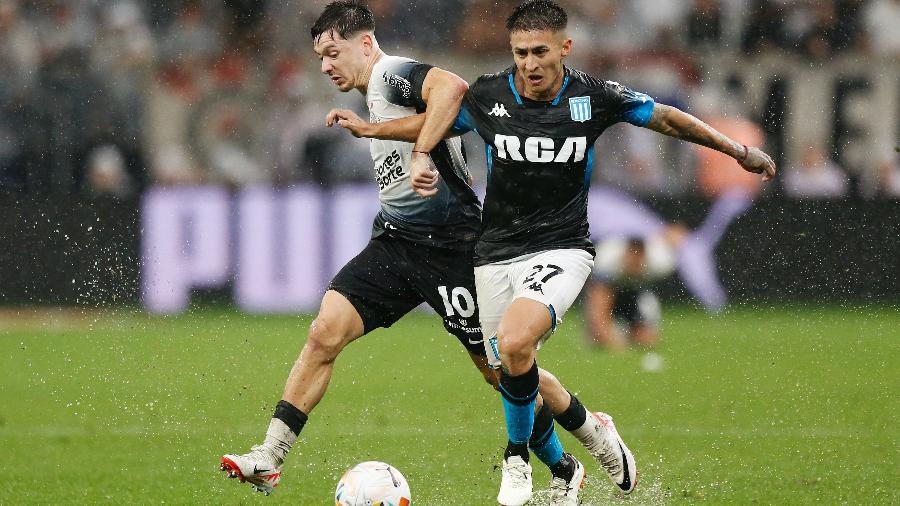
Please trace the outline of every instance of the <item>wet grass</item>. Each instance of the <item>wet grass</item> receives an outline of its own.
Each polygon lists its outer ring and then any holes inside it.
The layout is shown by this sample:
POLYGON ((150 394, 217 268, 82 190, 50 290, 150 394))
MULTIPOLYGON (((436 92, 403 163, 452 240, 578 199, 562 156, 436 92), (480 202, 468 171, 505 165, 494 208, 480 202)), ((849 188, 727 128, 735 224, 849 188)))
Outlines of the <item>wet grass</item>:
MULTIPOLYGON (((41 320, 0 328, 0 450, 0 504, 150 503, 187 504, 330 504, 337 477, 350 465, 369 458, 388 461, 406 473, 417 505, 491 505, 500 476, 496 467, 505 438, 498 395, 483 384, 454 338, 447 337, 434 316, 413 315, 350 346, 339 361, 329 394, 313 415, 287 465, 280 489, 269 498, 251 494, 249 487, 226 480, 217 471, 218 458, 223 452, 243 451, 260 440, 309 321, 309 317, 257 317, 208 308, 175 318, 156 318, 129 311, 93 313, 43 324, 41 320)), ((609 411, 638 458, 641 484, 632 496, 623 500, 590 462, 584 504, 897 504, 900 500, 900 452, 896 430, 900 415, 900 312, 894 307, 738 307, 715 317, 687 308, 672 308, 665 317, 661 370, 644 371, 639 351, 613 355, 586 347, 582 339, 579 314, 573 314, 539 355, 541 364, 557 374, 592 409, 609 411)), ((564 445, 587 463, 589 458, 566 433, 561 435, 564 445)), ((545 488, 549 475, 538 463, 535 477, 538 488, 545 488)))

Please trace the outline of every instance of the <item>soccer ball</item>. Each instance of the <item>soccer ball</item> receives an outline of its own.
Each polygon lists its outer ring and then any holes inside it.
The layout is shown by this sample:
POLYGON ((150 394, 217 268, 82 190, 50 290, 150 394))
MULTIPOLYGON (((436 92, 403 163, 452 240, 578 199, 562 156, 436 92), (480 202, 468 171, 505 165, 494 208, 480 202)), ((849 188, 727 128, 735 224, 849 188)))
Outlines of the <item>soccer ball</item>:
POLYGON ((404 476, 395 468, 385 463, 376 461, 367 461, 359 464, 348 470, 341 478, 337 486, 335 494, 336 506, 407 506, 411 504, 411 496, 409 486, 404 476))

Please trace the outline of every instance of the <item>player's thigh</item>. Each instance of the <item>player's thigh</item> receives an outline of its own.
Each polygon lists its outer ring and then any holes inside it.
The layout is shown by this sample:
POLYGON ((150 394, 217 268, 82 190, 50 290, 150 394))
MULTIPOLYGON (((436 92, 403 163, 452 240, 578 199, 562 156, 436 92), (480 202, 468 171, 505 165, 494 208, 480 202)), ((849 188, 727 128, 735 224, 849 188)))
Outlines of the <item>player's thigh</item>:
POLYGON ((548 310, 548 306, 544 303, 525 297, 519 297, 514 299, 507 309, 502 318, 497 331, 499 342, 500 351, 508 355, 519 353, 525 353, 529 355, 533 349, 537 347, 540 342, 553 329, 552 311, 548 310))
POLYGON ((544 306, 549 313, 551 333, 561 323, 564 315, 574 303, 593 268, 593 256, 587 251, 576 249, 546 251, 517 263, 513 281, 514 299, 525 298, 538 302, 544 306))
POLYGON ((483 334, 489 337, 496 334, 497 328, 505 312, 513 301, 514 293, 510 280, 511 264, 488 264, 474 268, 474 276, 476 291, 476 296, 483 334))
POLYGON ((334 276, 328 290, 340 293, 356 310, 363 324, 363 335, 377 328, 390 326, 423 301, 422 297, 410 282, 408 274, 397 261, 397 245, 388 240, 373 239, 357 256, 352 259, 334 276))
POLYGON ((333 290, 327 290, 322 299, 318 313, 310 328, 310 337, 339 348, 341 348, 364 334, 365 330, 362 318, 357 310, 343 294, 333 290))
POLYGON ((407 260, 405 269, 410 280, 423 300, 441 316, 446 330, 457 338, 468 352, 484 356, 484 348, 478 308, 475 296, 474 267, 471 251, 459 251, 410 243, 407 247, 407 260))
POLYGON ((612 315, 618 321, 629 325, 639 320, 638 307, 638 301, 639 293, 636 289, 628 287, 620 287, 615 289, 614 294, 614 302, 612 306, 612 315))
POLYGON ((628 326, 640 325, 648 327, 655 327, 659 325, 662 316, 660 303, 658 297, 652 292, 646 290, 642 291, 634 288, 623 288, 616 291, 616 301, 613 308, 613 314, 617 321, 628 326))
POLYGON ((482 332, 484 336, 484 346, 487 358, 492 368, 499 368, 501 363, 497 333, 503 315, 513 301, 513 290, 509 280, 510 264, 490 264, 474 268, 476 293, 482 332))

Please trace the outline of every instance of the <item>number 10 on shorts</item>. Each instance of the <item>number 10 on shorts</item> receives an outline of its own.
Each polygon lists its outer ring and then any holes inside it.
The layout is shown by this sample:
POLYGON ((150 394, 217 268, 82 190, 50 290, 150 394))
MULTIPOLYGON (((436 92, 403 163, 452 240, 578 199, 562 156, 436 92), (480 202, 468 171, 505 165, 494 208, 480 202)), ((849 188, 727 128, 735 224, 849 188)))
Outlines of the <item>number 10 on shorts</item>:
POLYGON ((446 286, 439 286, 438 290, 442 298, 445 308, 446 316, 453 316, 456 312, 460 317, 467 318, 474 315, 476 306, 474 299, 469 290, 465 287, 456 287, 449 291, 446 286))

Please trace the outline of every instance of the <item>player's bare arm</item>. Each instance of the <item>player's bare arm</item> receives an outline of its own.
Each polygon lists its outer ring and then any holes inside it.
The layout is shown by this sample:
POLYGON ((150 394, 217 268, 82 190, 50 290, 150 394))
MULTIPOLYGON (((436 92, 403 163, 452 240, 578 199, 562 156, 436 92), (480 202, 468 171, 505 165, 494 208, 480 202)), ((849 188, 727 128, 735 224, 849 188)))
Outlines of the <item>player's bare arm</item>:
POLYGON ((348 109, 332 109, 326 116, 326 126, 331 127, 336 125, 346 129, 356 137, 385 140, 394 140, 415 143, 425 122, 425 113, 418 114, 385 122, 371 123, 361 118, 354 112, 348 109))
MULTIPOLYGON (((417 141, 426 119, 426 112, 379 123, 371 123, 361 118, 351 110, 345 109, 332 109, 326 116, 326 126, 338 126, 347 129, 352 134, 357 137, 375 139, 401 141, 413 143, 417 141)), ((443 139, 447 139, 461 134, 450 129, 443 133, 443 139)))
POLYGON ((646 128, 719 151, 736 159, 745 170, 763 175, 763 181, 768 181, 774 178, 776 171, 775 164, 770 156, 758 148, 754 147, 748 147, 729 138, 699 119, 674 107, 661 104, 656 104, 646 128))
MULTIPOLYGON (((326 126, 330 127, 336 125, 346 129, 357 138, 366 138, 386 140, 395 140, 413 143, 417 141, 426 119, 426 113, 422 113, 381 123, 371 123, 364 120, 351 110, 345 109, 333 109, 326 115, 326 126)), ((443 135, 444 140, 459 134, 449 128, 443 135)), ((470 187, 475 183, 470 175, 467 181, 470 187)))
POLYGON ((332 109, 326 116, 325 122, 327 127, 338 126, 347 130, 357 138, 364 138, 386 140, 397 140, 413 143, 416 139, 425 119, 424 114, 415 115, 395 120, 379 123, 372 123, 362 118, 352 110, 346 109, 332 109))
POLYGON ((426 104, 427 109, 425 113, 380 123, 371 123, 364 120, 352 111, 345 109, 334 109, 326 115, 326 126, 337 125, 348 130, 353 136, 389 140, 398 140, 414 143, 410 172, 412 184, 417 193, 423 197, 430 197, 437 193, 438 172, 434 168, 428 153, 443 139, 449 136, 450 129, 459 111, 462 100, 468 88, 467 83, 455 74, 439 68, 432 68, 425 77, 422 88, 422 97, 426 104))
POLYGON ((430 152, 440 141, 444 139, 457 117, 462 103, 463 98, 468 89, 468 85, 465 80, 450 72, 439 68, 432 68, 427 74, 422 86, 422 97, 427 107, 424 120, 414 146, 414 152, 430 152))
POLYGON ((440 140, 457 135, 452 131, 451 127, 459 111, 461 102, 468 88, 468 84, 464 80, 452 73, 438 68, 432 68, 428 73, 423 83, 422 97, 428 107, 426 112, 384 122, 372 123, 361 118, 354 112, 348 109, 332 109, 326 116, 326 126, 331 127, 335 125, 346 129, 356 137, 400 141, 415 143, 414 152, 430 152, 440 140))
POLYGON ((438 172, 435 168, 429 154, 432 149, 442 140, 456 118, 468 86, 466 82, 454 74, 438 68, 432 68, 428 73, 423 83, 422 97, 426 104, 425 118, 413 149, 410 171, 410 180, 415 191, 422 197, 431 197, 437 193, 438 172))

